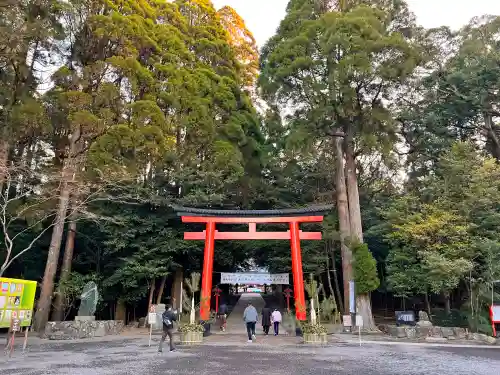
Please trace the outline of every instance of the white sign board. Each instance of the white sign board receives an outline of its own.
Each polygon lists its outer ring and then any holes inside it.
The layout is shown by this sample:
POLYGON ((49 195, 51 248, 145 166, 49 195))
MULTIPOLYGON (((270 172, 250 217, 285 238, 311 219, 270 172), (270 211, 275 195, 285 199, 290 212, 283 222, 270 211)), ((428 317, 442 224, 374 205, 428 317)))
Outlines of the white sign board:
POLYGON ((491 306, 491 318, 492 322, 500 322, 500 305, 496 305, 491 306))
POLYGON ((280 274, 258 273, 221 273, 221 279, 220 284, 255 284, 259 285, 268 284, 282 284, 289 285, 289 273, 280 274))
POLYGON ((362 327, 363 325, 363 319, 361 315, 356 315, 356 326, 358 327, 362 327))
POLYGON ((157 315, 156 313, 149 313, 148 316, 148 324, 153 325, 157 324, 156 323, 157 315))
POLYGON ((350 315, 344 315, 343 318, 343 323, 344 327, 351 327, 352 325, 352 320, 350 315))

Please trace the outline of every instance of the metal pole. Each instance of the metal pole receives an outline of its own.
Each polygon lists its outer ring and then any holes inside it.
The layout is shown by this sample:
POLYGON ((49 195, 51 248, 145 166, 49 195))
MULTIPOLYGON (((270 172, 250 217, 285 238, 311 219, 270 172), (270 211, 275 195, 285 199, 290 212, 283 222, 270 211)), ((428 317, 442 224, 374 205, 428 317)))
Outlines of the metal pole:
POLYGON ((183 292, 182 285, 182 278, 181 281, 181 291, 180 295, 181 294, 179 298, 179 314, 182 314, 182 297, 183 293, 181 292, 183 292))
POLYGON ((152 334, 152 324, 150 324, 149 337, 149 342, 148 346, 150 347, 151 346, 152 334))
POLYGON ((24 353, 26 349, 27 345, 28 337, 29 328, 31 327, 26 327, 24 339, 22 352, 24 353))

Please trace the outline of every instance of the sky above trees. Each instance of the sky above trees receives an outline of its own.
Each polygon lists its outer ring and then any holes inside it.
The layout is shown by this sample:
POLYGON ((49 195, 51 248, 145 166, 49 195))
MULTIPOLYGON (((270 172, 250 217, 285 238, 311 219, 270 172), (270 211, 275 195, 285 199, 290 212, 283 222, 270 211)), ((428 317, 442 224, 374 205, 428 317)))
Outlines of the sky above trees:
MULTIPOLYGON (((495 15, 500 14, 500 2, 496 2, 491 0, 477 0, 473 2, 462 0, 407 0, 409 7, 416 15, 419 23, 428 28, 445 25, 454 28, 459 28, 468 22, 471 18, 485 14, 491 14, 495 15)), ((212 0, 217 9, 225 5, 231 6, 242 16, 245 21, 247 26, 254 35, 258 45, 260 47, 274 34, 280 22, 284 17, 287 4, 289 0, 212 0)))

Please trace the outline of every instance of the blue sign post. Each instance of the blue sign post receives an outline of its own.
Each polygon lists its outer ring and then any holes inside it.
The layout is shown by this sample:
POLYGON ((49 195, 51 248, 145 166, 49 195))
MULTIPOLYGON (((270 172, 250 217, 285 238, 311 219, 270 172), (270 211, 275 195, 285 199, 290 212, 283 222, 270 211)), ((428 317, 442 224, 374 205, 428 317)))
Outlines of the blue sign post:
POLYGON ((355 292, 355 283, 352 279, 350 282, 349 280, 349 310, 351 314, 355 314, 356 312, 355 292))
POLYGON ((352 331, 352 327, 355 326, 356 317, 356 313, 355 290, 355 283, 352 279, 349 282, 349 314, 343 316, 344 328, 345 332, 350 332, 352 331))

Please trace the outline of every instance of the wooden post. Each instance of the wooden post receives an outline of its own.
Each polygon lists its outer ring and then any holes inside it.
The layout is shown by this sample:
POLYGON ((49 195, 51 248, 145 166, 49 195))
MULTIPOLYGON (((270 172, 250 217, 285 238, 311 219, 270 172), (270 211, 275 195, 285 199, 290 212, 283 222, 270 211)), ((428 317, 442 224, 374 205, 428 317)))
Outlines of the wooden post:
POLYGON ((149 341, 148 346, 151 346, 153 324, 156 324, 156 315, 155 306, 151 304, 148 315, 149 333, 149 341))
POLYGON ((23 346, 22 352, 25 353, 27 346, 28 336, 30 327, 26 327, 25 332, 23 346))

